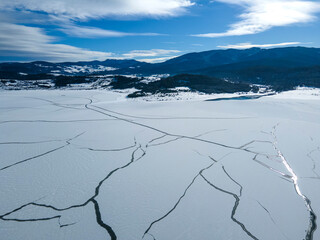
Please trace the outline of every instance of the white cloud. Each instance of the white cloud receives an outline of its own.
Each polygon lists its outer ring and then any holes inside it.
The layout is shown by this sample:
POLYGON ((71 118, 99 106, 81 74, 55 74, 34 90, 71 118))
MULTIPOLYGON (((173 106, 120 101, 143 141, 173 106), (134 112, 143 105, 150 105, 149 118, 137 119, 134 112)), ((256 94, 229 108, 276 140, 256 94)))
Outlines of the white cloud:
POLYGON ((246 49, 255 47, 262 48, 278 47, 282 47, 287 46, 298 45, 302 43, 300 42, 283 42, 285 43, 267 44, 260 44, 242 43, 236 44, 234 45, 218 46, 218 48, 229 49, 246 49))
POLYGON ((76 0, 31 0, 0 0, 0 9, 5 10, 24 10, 44 12, 52 15, 64 17, 72 19, 80 19, 85 20, 91 18, 98 18, 112 16, 149 16, 153 17, 166 16, 174 16, 183 13, 186 9, 194 4, 189 0, 76 0))
POLYGON ((6 23, 0 23, 0 51, 2 56, 19 57, 25 58, 31 60, 63 61, 93 60, 103 60, 107 58, 114 57, 112 53, 96 51, 92 51, 64 44, 55 44, 54 42, 56 39, 45 34, 45 33, 41 28, 31 27, 21 25, 6 23))
POLYGON ((147 58, 151 57, 155 57, 162 56, 162 58, 166 56, 169 57, 171 57, 167 55, 170 55, 174 53, 178 53, 181 51, 177 50, 173 50, 159 49, 153 49, 149 50, 134 50, 124 54, 122 54, 123 57, 128 58, 139 58, 143 57, 143 58, 147 57, 147 58))
POLYGON ((230 4, 239 5, 244 8, 244 13, 239 16, 242 20, 236 23, 232 24, 227 32, 217 33, 196 34, 192 36, 203 37, 210 37, 212 38, 230 36, 236 36, 260 33, 274 27, 284 26, 299 23, 304 23, 311 22, 316 20, 316 13, 320 11, 320 2, 297 0, 217 0, 215 1, 230 4))
POLYGON ((176 54, 182 52, 178 50, 157 49, 152 49, 150 50, 134 50, 127 53, 122 54, 121 57, 128 59, 136 59, 136 60, 150 63, 154 63, 163 62, 170 59, 177 57, 177 55, 176 54))
POLYGON ((58 44, 58 39, 50 36, 44 30, 47 26, 63 32, 71 36, 86 38, 118 37, 133 36, 156 36, 164 34, 152 33, 134 33, 108 30, 95 27, 79 26, 75 22, 84 21, 89 21, 90 19, 111 18, 152 17, 166 17, 175 16, 184 13, 187 8, 195 4, 190 0, 76 0, 8 0, 0 0, 0 53, 2 56, 15 57, 28 60, 67 61, 87 60, 113 58, 118 57, 122 58, 145 57, 168 57, 168 53, 134 52, 130 52, 125 56, 112 54, 108 52, 94 51, 64 44, 58 44), (26 26, 26 24, 36 24, 44 28, 26 26))
POLYGON ((140 61, 150 63, 158 63, 166 61, 173 58, 178 57, 178 55, 176 56, 163 57, 157 58, 150 58, 138 59, 138 61, 140 61))
POLYGON ((66 61, 96 60, 115 59, 138 59, 139 61, 152 62, 157 62, 164 61, 173 57, 172 55, 181 52, 177 50, 156 49, 146 50, 135 50, 121 54, 116 54, 109 52, 93 51, 68 45, 64 44, 55 44, 56 39, 46 34, 44 30, 40 28, 8 23, 0 23, 0 52, 2 56, 17 57, 28 60, 41 60, 57 62, 66 61))
POLYGON ((115 31, 108 30, 94 27, 89 27, 70 25, 68 25, 63 27, 59 28, 59 30, 71 36, 74 36, 83 38, 87 38, 108 37, 115 37, 134 36, 158 36, 162 34, 152 33, 130 33, 115 31))

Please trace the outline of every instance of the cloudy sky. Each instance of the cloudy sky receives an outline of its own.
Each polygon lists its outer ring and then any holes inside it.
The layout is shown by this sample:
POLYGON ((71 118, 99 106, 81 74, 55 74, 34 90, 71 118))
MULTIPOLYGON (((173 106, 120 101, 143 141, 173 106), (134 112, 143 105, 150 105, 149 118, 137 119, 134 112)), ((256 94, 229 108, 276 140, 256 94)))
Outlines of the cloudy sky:
POLYGON ((267 48, 274 47, 295 46, 320 47, 320 0, 310 0, 142 0, 0 0, 0 61, 25 61, 42 60, 58 62, 65 61, 94 60, 103 60, 109 58, 133 58, 139 60, 151 62, 162 61, 185 53, 215 49, 260 47, 267 48))

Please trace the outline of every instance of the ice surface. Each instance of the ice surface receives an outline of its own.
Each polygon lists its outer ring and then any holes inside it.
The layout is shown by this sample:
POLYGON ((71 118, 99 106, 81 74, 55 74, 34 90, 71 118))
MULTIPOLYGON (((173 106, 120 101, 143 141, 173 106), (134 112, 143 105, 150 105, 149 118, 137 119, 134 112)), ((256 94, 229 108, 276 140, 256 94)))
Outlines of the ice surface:
MULTIPOLYGON (((0 91, 0 238, 7 240, 60 240, 94 240, 107 239, 134 240, 138 239, 159 240, 266 239, 315 240, 320 239, 317 216, 320 217, 320 95, 318 89, 300 88, 297 90, 250 100, 202 101, 215 96, 184 93, 159 100, 159 96, 150 96, 144 99, 126 99, 124 92, 94 90, 90 91, 58 90, 0 91)), ((239 95, 225 95, 224 97, 233 97, 239 95)))

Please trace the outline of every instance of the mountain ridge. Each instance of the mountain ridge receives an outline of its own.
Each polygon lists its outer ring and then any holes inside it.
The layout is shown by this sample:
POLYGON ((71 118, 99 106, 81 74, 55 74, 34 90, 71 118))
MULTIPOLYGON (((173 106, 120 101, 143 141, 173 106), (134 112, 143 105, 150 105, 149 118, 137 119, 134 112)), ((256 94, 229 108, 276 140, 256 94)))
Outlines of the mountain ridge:
POLYGON ((270 85, 277 89, 290 89, 296 86, 302 85, 314 87, 320 87, 320 48, 293 47, 267 49, 257 48, 251 48, 242 50, 236 49, 216 50, 188 53, 161 63, 146 63, 131 59, 119 60, 121 59, 107 59, 104 61, 89 61, 71 62, 53 63, 42 61, 36 61, 28 63, 0 63, 0 79, 18 79, 22 80, 35 79, 49 79, 55 76, 82 76, 125 75, 148 76, 156 74, 168 74, 172 76, 179 74, 192 74, 200 76, 208 76, 232 81, 242 83, 270 85))
MULTIPOLYGON (((296 46, 298 47, 289 47, 265 49, 261 48, 235 49, 227 49, 211 50, 187 53, 160 63, 149 63, 132 59, 107 59, 103 61, 94 60, 90 61, 64 62, 59 62, 55 63, 47 61, 17 62, 0 62, 0 70, 3 70, 3 66, 22 65, 54 65, 58 66, 69 65, 100 65, 114 67, 118 66, 130 67, 140 65, 151 67, 151 66, 156 68, 160 66, 164 66, 175 65, 175 67, 180 64, 184 64, 186 69, 187 67, 191 70, 189 66, 186 66, 186 63, 190 63, 201 62, 201 67, 198 69, 212 66, 216 66, 246 61, 255 60, 281 58, 287 58, 291 59, 298 56, 300 58, 294 59, 297 63, 310 65, 310 61, 314 61, 318 64, 320 64, 320 48, 306 47, 296 46)), ((192 66, 192 68, 196 68, 196 66, 192 66)))

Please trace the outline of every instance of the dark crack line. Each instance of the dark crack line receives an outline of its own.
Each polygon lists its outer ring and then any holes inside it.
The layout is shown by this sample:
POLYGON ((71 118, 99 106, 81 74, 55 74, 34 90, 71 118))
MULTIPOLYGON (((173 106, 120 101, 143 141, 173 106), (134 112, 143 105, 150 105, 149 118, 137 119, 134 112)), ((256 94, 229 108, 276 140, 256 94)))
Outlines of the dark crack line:
MULTIPOLYGON (((111 227, 104 223, 102 219, 99 207, 99 205, 96 199, 100 192, 100 188, 104 182, 108 179, 115 173, 120 170, 128 167, 128 166, 144 157, 146 155, 146 151, 142 148, 141 143, 132 153, 130 162, 129 162, 121 167, 119 167, 113 170, 103 179, 99 182, 95 189, 95 192, 93 196, 88 199, 88 200, 81 204, 73 205, 66 208, 58 208, 50 205, 42 204, 34 202, 28 203, 17 208, 12 211, 0 216, 0 219, 4 219, 3 218, 28 206, 32 205, 34 206, 47 208, 60 212, 66 211, 71 209, 84 207, 90 203, 91 201, 94 205, 96 215, 97 223, 107 231, 111 238, 112 239, 117 239, 116 236, 111 227), (142 151, 141 157, 140 155, 136 160, 135 155, 138 150, 142 151)), ((60 227, 64 226, 60 224, 60 227)), ((48 218, 44 218, 45 220, 48 218)))
MULTIPOLYGON (((148 146, 153 147, 163 145, 185 138, 184 136, 181 136, 177 137, 173 139, 171 139, 167 141, 154 144, 151 144, 148 146)), ((225 131, 227 129, 218 129, 220 130, 216 130, 208 131, 204 133, 202 133, 198 135, 194 136, 194 138, 197 138, 213 132, 221 131, 225 131)), ((161 139, 167 136, 172 136, 170 135, 164 135, 160 137, 156 140, 161 139)))
POLYGON ((0 217, 1 220, 6 221, 22 222, 34 222, 43 221, 47 221, 55 219, 57 219, 61 218, 61 215, 58 215, 56 216, 44 218, 30 219, 15 219, 0 217))
POLYGON ((82 134, 79 134, 74 137, 67 140, 66 139, 66 144, 62 146, 58 147, 48 151, 32 157, 25 159, 9 165, 2 168, 0 170, 1 171, 23 163, 26 162, 33 160, 38 158, 49 154, 57 151, 61 149, 66 147, 71 144, 70 142, 85 133, 80 133, 82 134))
MULTIPOLYGON (((146 128, 156 131, 168 136, 179 137, 194 140, 203 142, 231 149, 237 150, 241 150, 249 153, 253 153, 257 155, 264 155, 253 151, 251 151, 247 149, 243 149, 236 147, 230 146, 223 144, 207 140, 201 139, 195 137, 191 137, 187 136, 171 134, 156 128, 140 123, 130 120, 118 117, 96 109, 95 110, 95 106, 90 107, 88 104, 84 106, 90 110, 98 112, 107 116, 115 118, 126 122, 140 126, 146 128)), ((240 200, 238 196, 237 195, 219 188, 215 186, 206 179, 205 178, 202 174, 200 174, 211 186, 234 197, 236 200, 235 205, 232 211, 231 218, 234 222, 238 224, 247 234, 249 236, 254 239, 258 239, 256 237, 249 232, 246 228, 243 223, 239 222, 234 216, 240 200)), ((152 223, 146 231, 144 235, 149 231, 153 224, 154 224, 159 221, 160 221, 172 212, 176 206, 170 211, 166 214, 166 215, 152 223)), ((107 110, 102 108, 96 107, 96 108, 101 109, 105 111, 109 111, 107 110)), ((182 199, 180 199, 177 204, 178 205, 181 200, 182 199)), ((181 197, 183 198, 185 194, 181 197)))
POLYGON ((191 150, 200 156, 203 157, 209 157, 211 160, 210 156, 206 156, 199 152, 199 151, 195 149, 191 150))
POLYGON ((94 109, 96 108, 100 108, 95 106, 91 106, 88 104, 86 104, 85 107, 90 110, 94 111, 113 118, 139 126, 155 131, 156 131, 165 135, 174 137, 188 139, 216 145, 222 147, 231 149, 240 150, 251 153, 255 154, 259 154, 258 153, 245 149, 241 149, 237 147, 227 145, 216 142, 211 141, 194 137, 186 136, 182 135, 172 134, 169 133, 151 126, 149 126, 145 124, 139 123, 132 120, 130 120, 112 115, 105 112, 102 111, 106 111, 109 111, 104 109, 103 110, 94 109))
POLYGON ((153 147, 158 146, 165 145, 169 143, 174 142, 178 140, 182 139, 182 137, 176 137, 176 138, 168 140, 168 141, 158 143, 154 144, 151 144, 147 147, 153 147))
POLYGON ((108 112, 119 115, 120 116, 134 118, 138 119, 155 120, 235 120, 246 119, 250 119, 254 117, 245 117, 233 118, 229 118, 223 117, 225 118, 209 117, 143 117, 132 115, 125 114, 114 111, 97 106, 95 106, 95 107, 108 112))
POLYGON ((7 216, 24 208, 30 205, 31 205, 35 204, 32 202, 30 203, 28 203, 21 206, 7 213, 0 216, 0 219, 2 219, 7 216))
POLYGON ((8 218, 4 217, 7 216, 17 211, 22 209, 24 207, 28 205, 24 205, 24 206, 17 209, 0 217, 1 220, 5 221, 20 222, 20 223, 25 222, 37 222, 48 221, 56 219, 58 219, 58 223, 60 228, 62 228, 74 225, 77 223, 64 224, 61 224, 61 215, 57 215, 52 217, 36 218, 26 219, 12 218, 8 218))
POLYGON ((217 163, 218 161, 219 160, 215 160, 213 157, 209 156, 208 156, 213 162, 217 163))
POLYGON ((228 172, 226 170, 224 166, 222 166, 222 168, 225 173, 229 178, 230 180, 234 182, 234 183, 240 187, 240 193, 239 197, 243 196, 242 195, 242 192, 243 188, 241 184, 240 184, 230 176, 228 172))
POLYGON ((100 188, 103 183, 115 173, 120 170, 125 168, 129 166, 133 163, 134 163, 135 159, 135 153, 139 150, 141 146, 140 146, 136 148, 132 153, 130 162, 129 162, 123 166, 115 169, 108 174, 104 179, 100 181, 97 187, 96 186, 95 195, 90 199, 95 199, 95 197, 97 197, 100 191, 100 188))
POLYGON ((155 236, 153 234, 149 233, 146 234, 150 235, 153 239, 154 240, 156 240, 155 236))
POLYGON ((85 147, 78 147, 81 149, 86 149, 91 151, 100 152, 118 152, 126 150, 131 149, 137 146, 137 143, 135 138, 134 140, 134 145, 129 146, 127 147, 115 149, 97 149, 85 147))
POLYGON ((83 110, 83 108, 72 107, 75 106, 81 106, 79 107, 86 105, 84 104, 62 104, 49 100, 41 98, 31 97, 26 97, 26 98, 38 100, 46 102, 58 107, 69 109, 79 110, 83 110))
POLYGON ((25 204, 15 209, 10 212, 7 213, 0 216, 0 219, 4 221, 24 222, 32 222, 43 221, 47 221, 55 219, 59 219, 59 224, 61 227, 60 222, 61 215, 57 215, 52 217, 41 218, 27 219, 9 218, 5 218, 8 216, 30 205, 33 205, 33 202, 30 203, 26 204, 25 204))
POLYGON ((148 148, 149 146, 153 146, 151 143, 158 140, 163 138, 167 136, 166 134, 165 134, 161 136, 153 139, 147 143, 146 147, 148 148))
POLYGON ((204 177, 202 173, 201 172, 201 177, 212 187, 219 191, 234 197, 235 198, 235 202, 234 206, 232 210, 231 217, 232 221, 239 225, 246 234, 253 239, 258 240, 258 238, 253 235, 250 231, 248 231, 244 224, 239 221, 234 217, 236 213, 236 211, 239 205, 240 199, 238 196, 238 195, 220 188, 216 186, 209 181, 204 177))
POLYGON ((112 240, 116 240, 117 238, 116 234, 115 233, 111 227, 103 222, 101 215, 101 214, 98 203, 95 199, 93 199, 91 200, 94 205, 94 209, 95 209, 97 223, 103 228, 107 231, 111 239, 112 240))
MULTIPOLYGON (((115 239, 116 235, 112 235, 112 233, 108 227, 102 220, 100 211, 98 203, 95 198, 99 195, 100 188, 104 182, 116 172, 129 166, 135 161, 135 153, 140 149, 143 153, 136 161, 142 158, 146 153, 140 145, 133 152, 131 157, 131 161, 123 166, 115 169, 110 172, 103 180, 101 180, 95 189, 95 194, 84 203, 75 205, 60 209, 53 206, 42 204, 30 203, 19 208, 20 209, 28 205, 32 205, 50 208, 56 211, 65 211, 70 209, 83 207, 92 202, 95 207, 97 221, 100 226, 107 230, 111 238, 115 239)), ((91 105, 93 101, 90 99, 87 100, 91 101, 83 106, 87 109, 99 113, 112 118, 116 120, 120 120, 126 122, 161 133, 166 136, 170 136, 179 138, 183 138, 198 141, 223 147, 231 149, 239 150, 251 153, 255 153, 245 149, 240 149, 236 147, 230 146, 207 140, 196 138, 198 137, 191 137, 180 135, 171 134, 156 128, 147 125, 123 118, 104 112, 109 110, 101 108, 91 105)), ((211 167, 215 163, 213 163, 206 168, 201 170, 188 187, 175 205, 166 215, 159 219, 153 222, 146 231, 144 235, 151 229, 152 225, 161 220, 170 214, 179 204, 182 199, 186 194, 188 190, 192 185, 198 176, 200 175, 204 178, 202 174, 203 171, 211 167)), ((54 105, 59 106, 61 105, 48 100, 43 100, 53 104, 54 105)), ((64 104, 60 106, 65 107, 64 104)), ((240 222, 237 223, 241 226, 240 222)), ((235 218, 234 221, 238 221, 235 218)), ((232 218, 234 214, 233 212, 232 218)), ((234 196, 238 197, 237 195, 234 196)))
POLYGON ((66 144, 64 145, 59 147, 46 152, 29 158, 19 161, 13 164, 7 166, 0 169, 0 171, 3 171, 4 170, 20 164, 35 159, 46 155, 59 150, 69 145, 70 144, 66 144))
MULTIPOLYGON (((251 151, 247 149, 241 149, 237 147, 225 145, 220 143, 194 137, 179 135, 175 134, 171 134, 167 132, 161 130, 154 127, 149 126, 145 124, 139 123, 132 120, 127 119, 112 115, 113 114, 105 113, 107 112, 111 112, 120 115, 119 113, 103 108, 96 106, 90 104, 94 103, 92 99, 85 98, 90 102, 86 104, 85 103, 84 107, 89 110, 94 111, 109 117, 126 122, 149 129, 155 131, 156 131, 165 135, 179 138, 183 138, 202 142, 210 144, 213 144, 222 147, 231 149, 240 150, 250 153, 256 154, 260 154, 259 153, 251 151), (105 112, 102 111, 107 111, 105 112)), ((53 104, 57 104, 55 102, 43 99, 39 99, 49 102, 53 104)))
POLYGON ((143 158, 146 154, 146 150, 143 149, 141 145, 140 144, 139 148, 142 152, 142 155, 135 160, 135 162, 136 162, 143 158))
POLYGON ((211 164, 205 168, 201 169, 201 171, 195 176, 191 182, 184 191, 183 193, 173 207, 164 215, 151 223, 147 229, 144 233, 142 239, 144 238, 146 234, 148 234, 153 225, 161 221, 169 215, 175 210, 182 200, 186 195, 191 186, 193 185, 195 181, 202 173, 204 171, 208 169, 214 165, 216 163, 213 163, 211 164))
MULTIPOLYGON (((49 208, 60 212, 70 210, 70 209, 84 207, 94 200, 99 194, 101 185, 115 173, 120 170, 125 168, 129 166, 136 161, 135 158, 135 152, 139 150, 142 147, 140 146, 139 146, 132 152, 131 157, 131 161, 126 164, 113 170, 103 179, 99 182, 95 189, 95 194, 83 203, 74 205, 64 208, 58 208, 50 205, 42 204, 34 202, 23 205, 20 207, 2 216, 5 216, 17 211, 18 211, 27 206, 32 205, 36 206, 41 207, 49 208)), ((142 156, 141 155, 138 159, 138 160, 142 158, 142 156)), ((145 155, 145 151, 144 153, 143 157, 145 155)))
POLYGON ((273 218, 271 214, 268 209, 261 204, 258 200, 256 200, 259 205, 266 211, 269 217, 273 223, 283 236, 284 237, 289 240, 289 239, 277 224, 273 218))
POLYGON ((59 222, 60 228, 63 228, 75 225, 76 223, 77 225, 77 222, 66 224, 61 224, 60 220, 62 219, 60 218, 59 217, 59 222))
POLYGON ((253 140, 239 147, 239 149, 243 149, 248 146, 254 143, 267 143, 271 145, 272 145, 272 142, 263 140, 253 140))
MULTIPOLYGON (((130 120, 123 118, 122 118, 106 113, 101 110, 95 109, 93 108, 100 108, 98 107, 89 105, 88 103, 87 105, 85 105, 86 108, 92 111, 97 112, 104 115, 120 120, 136 125, 153 130, 161 133, 165 135, 171 135, 166 132, 155 128, 147 125, 136 122, 132 121, 134 120, 130 120)), ((108 110, 103 110, 106 111, 108 110)))

